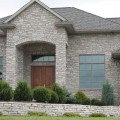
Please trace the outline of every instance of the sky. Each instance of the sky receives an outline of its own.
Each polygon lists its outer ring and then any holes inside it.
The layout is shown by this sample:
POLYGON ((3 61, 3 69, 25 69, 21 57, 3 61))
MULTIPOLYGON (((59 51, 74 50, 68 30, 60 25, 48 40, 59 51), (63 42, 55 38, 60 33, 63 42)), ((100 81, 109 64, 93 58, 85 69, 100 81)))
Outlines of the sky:
MULTIPOLYGON (((99 16, 107 18, 114 17, 120 17, 120 0, 40 0, 47 5, 52 8, 55 7, 75 7, 80 9, 94 14, 99 16)), ((0 0, 0 18, 11 15, 14 13, 24 5, 31 0, 0 0)))

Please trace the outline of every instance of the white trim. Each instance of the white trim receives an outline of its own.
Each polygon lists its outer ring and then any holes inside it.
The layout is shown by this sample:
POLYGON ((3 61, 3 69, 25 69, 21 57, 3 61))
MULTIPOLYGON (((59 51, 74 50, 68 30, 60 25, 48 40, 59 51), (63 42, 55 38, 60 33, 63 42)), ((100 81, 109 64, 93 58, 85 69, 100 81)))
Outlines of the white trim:
POLYGON ((15 13, 8 19, 3 23, 7 23, 13 19, 23 11, 28 7, 35 2, 36 2, 50 12, 59 18, 63 21, 67 21, 67 20, 55 12, 46 5, 45 4, 38 0, 32 0, 29 2, 20 9, 15 13))

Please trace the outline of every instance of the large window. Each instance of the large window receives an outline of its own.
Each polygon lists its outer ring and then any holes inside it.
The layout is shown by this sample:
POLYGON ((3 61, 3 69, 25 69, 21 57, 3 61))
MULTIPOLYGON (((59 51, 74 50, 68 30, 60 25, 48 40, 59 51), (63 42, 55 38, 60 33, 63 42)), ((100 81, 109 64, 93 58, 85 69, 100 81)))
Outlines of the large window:
POLYGON ((3 57, 0 57, 0 80, 2 80, 3 76, 3 57))
POLYGON ((32 62, 54 62, 55 60, 55 56, 53 55, 32 55, 32 62))
POLYGON ((80 58, 80 88, 102 88, 103 84, 105 80, 105 67, 104 63, 105 59, 104 55, 81 55, 80 58))

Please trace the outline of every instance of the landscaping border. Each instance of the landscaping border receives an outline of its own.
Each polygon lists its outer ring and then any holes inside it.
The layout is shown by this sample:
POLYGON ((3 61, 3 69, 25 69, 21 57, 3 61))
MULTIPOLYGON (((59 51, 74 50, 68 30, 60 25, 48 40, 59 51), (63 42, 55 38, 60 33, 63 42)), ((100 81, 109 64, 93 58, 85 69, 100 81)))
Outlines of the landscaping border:
POLYGON ((1 111, 3 115, 28 115, 26 114, 30 111, 39 112, 46 112, 48 115, 53 116, 61 116, 66 112, 72 112, 80 114, 82 116, 88 116, 93 113, 103 113, 107 115, 108 116, 119 117, 120 115, 120 106, 97 106, 83 105, 67 104, 47 104, 43 103, 29 102, 0 102, 0 113, 1 111))

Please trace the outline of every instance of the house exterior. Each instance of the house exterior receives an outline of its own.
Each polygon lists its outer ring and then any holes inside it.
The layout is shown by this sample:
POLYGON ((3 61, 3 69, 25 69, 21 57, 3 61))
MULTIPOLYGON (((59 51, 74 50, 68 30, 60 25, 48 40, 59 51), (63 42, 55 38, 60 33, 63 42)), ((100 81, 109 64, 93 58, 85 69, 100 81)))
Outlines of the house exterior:
POLYGON ((72 93, 74 93, 80 89, 84 91, 86 95, 92 98, 101 98, 102 86, 107 80, 114 88, 116 99, 116 104, 119 104, 120 98, 120 60, 120 18, 103 18, 72 7, 60 8, 50 8, 38 0, 32 0, 24 6, 14 14, 10 16, 0 19, 0 78, 7 81, 13 89, 15 89, 17 82, 24 79, 27 80, 29 85, 33 88, 40 85, 42 86, 51 87, 54 83, 58 83, 59 85, 64 86, 72 93))

